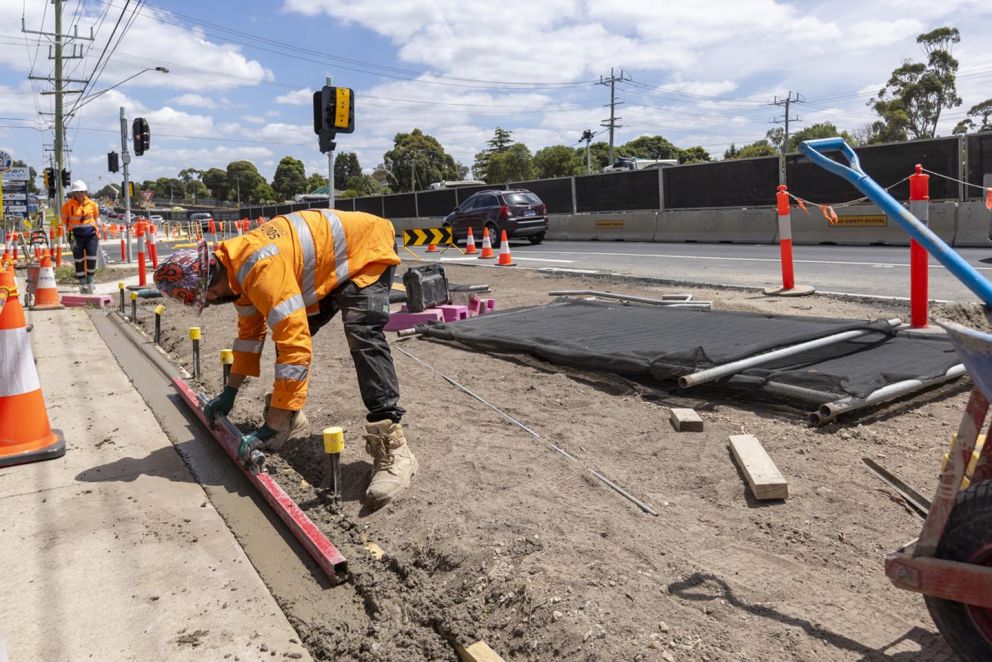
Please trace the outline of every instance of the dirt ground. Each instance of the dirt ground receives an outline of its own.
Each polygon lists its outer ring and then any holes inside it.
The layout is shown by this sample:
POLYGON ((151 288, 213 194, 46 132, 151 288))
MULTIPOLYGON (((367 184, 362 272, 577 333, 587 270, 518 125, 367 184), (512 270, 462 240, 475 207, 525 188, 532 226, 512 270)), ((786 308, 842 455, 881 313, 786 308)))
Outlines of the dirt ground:
MULTIPOLYGON (((969 386, 966 378, 915 398, 819 428, 810 428, 798 408, 721 397, 713 400, 635 385, 621 378, 566 369, 524 356, 487 354, 417 338, 392 341, 539 433, 540 441, 451 385, 435 372, 394 349, 406 413, 403 426, 421 467, 410 489, 379 512, 368 512, 361 503, 371 465, 361 437, 364 413, 339 320, 317 335, 307 411, 314 435, 269 460, 270 471, 348 558, 353 578, 331 591, 356 591, 365 604, 364 617, 347 622, 293 622, 315 658, 330 660, 456 660, 450 642, 485 641, 506 660, 953 660, 917 595, 893 589, 883 572, 883 556, 918 535, 922 521, 861 462, 869 456, 929 497, 935 487, 940 459, 962 414, 969 386), (789 500, 762 504, 752 499, 728 449, 728 434, 756 434, 790 484, 789 500), (327 509, 314 488, 325 475, 319 432, 331 424, 345 427, 346 446, 341 463, 346 489, 340 513, 327 509), (676 433, 667 420, 672 406, 693 406, 706 421, 703 433, 676 433), (595 468, 656 509, 658 516, 646 515, 592 476, 595 468), (548 449, 549 442, 565 448, 578 464, 548 449), (364 546, 370 541, 386 551, 379 561, 364 546)), ((688 289, 636 281, 445 265, 452 283, 492 285, 497 309, 548 302, 553 289, 601 289, 650 296, 688 289)), ((203 328, 204 390, 220 391, 219 351, 234 339, 236 316, 232 308, 208 308, 199 319, 166 302, 162 345, 179 364, 190 367, 189 325, 203 328)), ((719 308, 862 319, 909 315, 904 306, 824 298, 777 299, 750 292, 691 288, 693 294, 719 308)), ((246 430, 260 423, 262 394, 271 387, 274 354, 268 342, 260 378, 245 385, 230 418, 246 430)), ((140 323, 149 332, 153 302, 145 304, 140 323)), ((955 309, 952 316, 966 320, 974 311, 955 309)))

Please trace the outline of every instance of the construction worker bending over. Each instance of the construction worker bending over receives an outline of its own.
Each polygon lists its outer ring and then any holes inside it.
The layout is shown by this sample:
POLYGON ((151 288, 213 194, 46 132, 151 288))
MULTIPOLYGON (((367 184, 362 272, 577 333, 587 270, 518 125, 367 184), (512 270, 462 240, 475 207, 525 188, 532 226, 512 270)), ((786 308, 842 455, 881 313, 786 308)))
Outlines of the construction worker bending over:
POLYGON ((76 277, 79 282, 79 293, 93 293, 93 277, 97 267, 97 255, 99 248, 99 239, 97 230, 100 219, 99 206, 88 196, 86 183, 81 180, 75 180, 71 185, 67 192, 70 197, 63 205, 61 211, 62 221, 74 241, 72 247, 76 277))
POLYGON ((355 366, 361 395, 367 411, 366 449, 373 459, 373 474, 365 496, 367 504, 378 509, 408 485, 419 464, 406 443, 400 420, 405 411, 398 404, 399 386, 390 351, 383 329, 389 315, 389 293, 395 267, 398 263, 393 226, 388 220, 363 212, 340 212, 326 209, 302 211, 275 218, 243 236, 222 241, 212 255, 202 241, 198 250, 176 251, 155 270, 154 279, 162 294, 199 307, 234 302, 238 317, 238 336, 233 345, 234 361, 229 379, 222 392, 203 408, 208 420, 231 411, 238 389, 246 376, 259 376, 261 352, 268 327, 276 344, 275 384, 271 394, 266 396, 265 423, 256 431, 242 438, 238 456, 245 462, 254 449, 279 450, 289 439, 309 434, 309 424, 304 413, 312 356, 311 337, 340 311, 345 333, 355 366))

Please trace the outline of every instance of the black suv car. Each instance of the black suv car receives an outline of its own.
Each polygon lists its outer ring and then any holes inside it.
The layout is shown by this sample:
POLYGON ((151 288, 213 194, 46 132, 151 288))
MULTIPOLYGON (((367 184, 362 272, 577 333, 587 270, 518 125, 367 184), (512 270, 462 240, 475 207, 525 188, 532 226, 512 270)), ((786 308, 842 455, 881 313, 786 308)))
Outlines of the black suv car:
POLYGON ((498 246, 501 231, 506 230, 508 238, 526 238, 533 244, 539 244, 545 237, 548 227, 546 206, 538 196, 530 191, 522 189, 514 190, 486 190, 476 192, 443 219, 443 225, 452 227, 455 240, 463 240, 467 238, 468 227, 472 227, 474 240, 481 241, 483 228, 487 226, 494 247, 498 246))

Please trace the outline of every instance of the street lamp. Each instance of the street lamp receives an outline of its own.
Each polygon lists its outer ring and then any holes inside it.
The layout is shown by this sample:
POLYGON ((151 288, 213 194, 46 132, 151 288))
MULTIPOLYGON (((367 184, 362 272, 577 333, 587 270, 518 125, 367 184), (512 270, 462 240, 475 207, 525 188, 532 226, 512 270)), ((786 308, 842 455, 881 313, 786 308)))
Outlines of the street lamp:
POLYGON ((149 67, 142 70, 105 89, 100 91, 85 98, 85 100, 82 99, 69 111, 68 116, 72 116, 81 108, 100 96, 112 90, 146 72, 151 71, 155 71, 166 74, 169 73, 169 69, 163 66, 149 67))

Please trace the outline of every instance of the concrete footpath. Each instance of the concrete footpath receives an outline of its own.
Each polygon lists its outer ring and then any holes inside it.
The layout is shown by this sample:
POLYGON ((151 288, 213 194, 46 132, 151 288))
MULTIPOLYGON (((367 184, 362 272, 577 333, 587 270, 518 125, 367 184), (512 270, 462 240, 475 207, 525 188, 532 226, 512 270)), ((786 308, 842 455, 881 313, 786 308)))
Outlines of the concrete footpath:
POLYGON ((312 659, 228 528, 106 346, 83 309, 29 313, 34 329, 30 335, 52 427, 64 431, 68 451, 62 459, 0 469, 0 544, 3 550, 3 579, 0 583, 0 662, 83 660, 251 660, 312 659))

